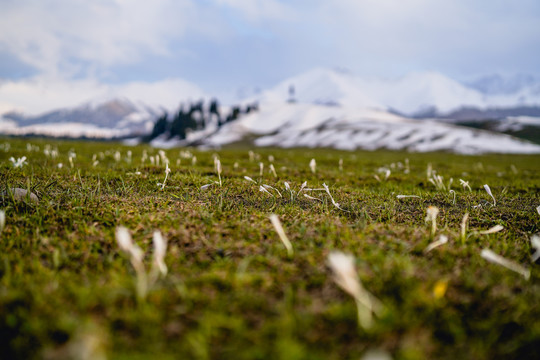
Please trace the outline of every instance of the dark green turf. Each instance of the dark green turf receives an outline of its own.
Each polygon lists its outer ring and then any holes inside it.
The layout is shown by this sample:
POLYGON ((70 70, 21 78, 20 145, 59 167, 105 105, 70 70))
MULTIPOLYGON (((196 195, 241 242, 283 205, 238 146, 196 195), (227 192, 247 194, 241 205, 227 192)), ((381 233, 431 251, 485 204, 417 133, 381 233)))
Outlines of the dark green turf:
POLYGON ((8 195, 0 199, 0 208, 6 212, 6 226, 0 237, 0 358, 72 358, 83 351, 103 352, 111 359, 359 359, 367 350, 382 349, 395 358, 489 359, 538 357, 540 338, 540 270, 531 261, 530 236, 539 231, 540 156, 415 154, 385 151, 363 152, 299 149, 295 150, 255 149, 265 167, 264 177, 259 177, 259 160, 250 161, 247 149, 215 151, 223 163, 222 187, 215 185, 202 192, 199 187, 217 180, 211 152, 194 151, 197 163, 183 157, 177 166, 181 149, 166 150, 172 169, 163 192, 157 185, 165 176, 164 166, 140 162, 143 150, 154 156, 158 151, 147 147, 130 148, 111 143, 56 142, 45 140, 30 140, 34 147, 29 153, 26 140, 3 139, 12 146, 6 153, 0 146, 0 187, 29 189, 39 196, 40 203, 13 202, 8 195), (152 286, 145 299, 136 299, 134 272, 127 257, 119 251, 113 234, 117 225, 128 226, 136 243, 146 251, 145 263, 151 268, 153 231, 159 229, 170 242, 166 260, 170 273, 152 286), (370 330, 359 328, 353 299, 334 284, 325 260, 332 249, 354 254, 359 275, 366 289, 383 302, 385 310, 370 330), (345 212, 335 208, 323 192, 309 193, 324 200, 319 202, 300 197, 291 199, 282 182, 287 180, 296 191, 305 180, 314 189, 326 184, 345 212), (427 206, 439 207, 437 235, 446 234, 451 241, 429 253, 422 252, 431 241, 430 227, 424 220, 427 206), (480 251, 485 247, 532 270, 530 279, 480 258, 480 251), (491 235, 471 235, 463 244, 458 230, 464 213, 470 212, 469 231, 484 230, 500 223, 506 229, 491 235), (278 214, 296 252, 290 259, 267 217, 272 213, 278 214), (452 178, 457 202, 447 190, 438 190, 425 177, 429 162, 446 183, 452 178), (280 189, 284 197, 270 197, 242 177, 247 176, 280 189), (379 182, 374 177, 381 166, 392 169, 388 180, 379 182), (29 164, 15 170, 8 158, 26 156, 29 164), (56 160, 43 154, 46 143, 59 150, 56 160), (441 299, 433 295, 436 283, 449 285, 441 299), (268 173, 268 155, 273 155, 278 178, 268 173), (494 208, 482 185, 489 184, 498 203, 494 208), (459 186, 459 178, 470 181, 472 193, 459 186), (420 195, 421 199, 396 199, 397 194, 420 195), (317 174, 312 174, 308 165, 313 157, 317 162, 317 174), (73 169, 68 162, 69 149, 76 153, 73 169), (400 166, 408 157, 410 166, 408 175, 400 166), (125 160, 128 149, 132 151, 131 164, 125 160), (122 154, 119 163, 113 158, 116 150, 122 154), (93 167, 93 154, 100 163, 93 167), (337 166, 342 157, 343 171, 337 166))

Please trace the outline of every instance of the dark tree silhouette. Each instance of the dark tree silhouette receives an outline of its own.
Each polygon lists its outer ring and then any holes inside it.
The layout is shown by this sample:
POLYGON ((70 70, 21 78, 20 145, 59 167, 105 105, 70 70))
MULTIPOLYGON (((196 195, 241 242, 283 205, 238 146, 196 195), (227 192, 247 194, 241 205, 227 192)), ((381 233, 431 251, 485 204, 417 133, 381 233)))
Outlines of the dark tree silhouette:
POLYGON ((258 103, 255 102, 246 106, 244 112, 240 106, 233 106, 230 112, 226 117, 222 117, 220 113, 218 99, 212 99, 209 105, 208 110, 209 117, 205 119, 204 102, 205 101, 201 100, 195 103, 190 103, 187 112, 182 104, 178 111, 169 123, 167 112, 158 118, 151 133, 142 139, 147 142, 167 132, 169 138, 178 137, 184 140, 190 130, 204 130, 214 114, 217 118, 217 124, 219 128, 226 123, 231 122, 239 118, 243 113, 247 114, 258 110, 258 103))
POLYGON ((166 111, 161 117, 159 117, 154 126, 152 132, 149 136, 147 140, 148 141, 149 141, 168 131, 169 128, 168 115, 166 111))
POLYGON ((171 126, 170 134, 170 138, 177 136, 181 139, 185 139, 188 129, 197 129, 197 124, 194 119, 193 115, 196 110, 193 110, 194 106, 191 104, 189 112, 184 112, 183 105, 173 119, 171 126))
POLYGON ((221 118, 219 110, 219 104, 217 99, 212 99, 210 103, 210 104, 209 108, 210 118, 213 114, 216 115, 217 119, 218 126, 219 126, 221 122, 221 118))

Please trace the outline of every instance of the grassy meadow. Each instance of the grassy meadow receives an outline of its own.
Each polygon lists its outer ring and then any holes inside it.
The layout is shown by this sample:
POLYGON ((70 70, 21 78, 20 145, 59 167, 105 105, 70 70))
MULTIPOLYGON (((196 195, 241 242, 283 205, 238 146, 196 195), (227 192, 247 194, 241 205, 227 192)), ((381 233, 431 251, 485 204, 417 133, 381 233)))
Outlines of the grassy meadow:
POLYGON ((461 156, 444 153, 419 154, 387 151, 349 152, 321 149, 251 149, 241 146, 219 150, 171 149, 161 153, 147 146, 127 147, 116 143, 60 141, 32 139, 0 139, 0 208, 5 214, 5 225, 0 235, 0 359, 351 359, 372 358, 417 359, 429 358, 452 359, 537 358, 540 341, 540 266, 531 262, 531 236, 540 231, 540 156, 514 155, 461 156), (337 284, 327 257, 337 251, 353 255, 360 286, 381 304, 370 326, 360 323, 355 298, 337 284), (134 242, 145 253, 142 262, 120 248, 114 231, 120 226, 128 228, 134 242), (155 264, 153 238, 157 229, 167 241, 166 274, 155 264), (481 257, 481 251, 487 248, 529 272, 531 278, 481 257), (276 213, 293 248, 288 252, 268 216, 276 213), (435 231, 425 215, 429 206, 439 208, 435 231), (14 188, 27 189, 38 196, 37 202, 27 196, 16 199, 14 188), (480 233, 497 225, 504 227, 500 232, 480 233), (218 177, 216 161, 219 157, 222 171, 218 177), (487 183, 495 200, 483 188, 487 183), (312 172, 311 158, 317 160, 312 172))

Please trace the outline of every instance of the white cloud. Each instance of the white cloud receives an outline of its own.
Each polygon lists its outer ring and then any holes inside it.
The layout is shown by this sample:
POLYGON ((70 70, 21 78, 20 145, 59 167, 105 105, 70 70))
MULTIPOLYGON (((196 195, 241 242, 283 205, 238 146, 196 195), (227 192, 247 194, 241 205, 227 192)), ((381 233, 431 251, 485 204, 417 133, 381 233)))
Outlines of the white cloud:
POLYGON ((359 66, 385 67, 389 71, 393 68, 406 67, 414 67, 418 70, 429 68, 439 70, 451 69, 465 71, 469 69, 479 71, 485 70, 498 63, 508 67, 512 62, 509 56, 515 57, 516 53, 525 53, 538 52, 532 49, 539 46, 540 27, 538 27, 539 7, 530 1, 518 4, 507 0, 492 2, 477 0, 454 1, 432 0, 337 0, 321 3, 316 16, 326 26, 326 30, 335 40, 336 53, 351 64, 355 59, 359 66))
POLYGON ((57 73, 74 73, 80 71, 81 64, 97 67, 137 62, 144 54, 165 55, 169 54, 169 41, 174 38, 182 38, 188 31, 199 32, 209 31, 197 26, 198 9, 191 0, 155 0, 151 1, 139 0, 94 1, 76 0, 68 1, 56 0, 44 1, 28 0, 8 3, 4 5, 0 16, 0 48, 15 55, 25 62, 48 74, 57 73))
POLYGON ((264 19, 277 20, 287 20, 289 21, 296 17, 294 8, 290 6, 275 0, 215 0, 216 4, 228 7, 239 12, 239 13, 243 14, 246 19, 253 22, 257 22, 264 19))
POLYGON ((292 9, 274 0, 214 0, 208 3, 195 0, 112 0, 108 1, 64 0, 21 0, 4 3, 0 12, 0 50, 6 51, 14 55, 24 62, 47 74, 78 75, 94 71, 105 71, 110 66, 136 63, 146 56, 166 56, 189 53, 190 51, 177 48, 182 40, 199 35, 210 42, 223 40, 234 32, 219 8, 227 8, 240 15, 247 21, 259 22, 265 19, 277 20, 286 18, 292 14, 292 9))

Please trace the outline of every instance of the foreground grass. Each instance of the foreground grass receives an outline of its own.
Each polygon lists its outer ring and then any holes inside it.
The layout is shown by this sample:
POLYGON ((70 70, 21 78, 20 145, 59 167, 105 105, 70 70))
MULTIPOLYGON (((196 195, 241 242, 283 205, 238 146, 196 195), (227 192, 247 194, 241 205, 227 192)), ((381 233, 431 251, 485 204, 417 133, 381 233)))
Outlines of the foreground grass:
POLYGON ((156 156, 157 150, 106 143, 57 142, 58 158, 43 155, 47 141, 32 140, 29 148, 26 141, 9 139, 10 148, 0 147, 0 190, 17 187, 31 190, 40 197, 39 203, 13 200, 8 194, 0 198, 0 207, 7 215, 0 242, 0 358, 96 358, 102 355, 118 359, 160 358, 309 359, 359 358, 368 351, 381 350, 396 358, 410 359, 421 358, 530 358, 537 354, 540 337, 540 270, 530 262, 530 236, 539 231, 540 156, 460 156, 445 154, 408 154, 384 151, 355 153, 321 150, 256 149, 261 160, 250 161, 247 150, 223 150, 218 152, 223 166, 223 187, 215 184, 202 191, 201 186, 219 180, 214 170, 213 152, 195 152, 196 164, 178 149, 165 151, 172 171, 163 190, 157 185, 165 176, 164 166, 141 161, 143 151, 156 156), (130 229, 135 242, 146 251, 145 263, 150 268, 153 230, 159 229, 168 240, 168 275, 155 282, 144 299, 136 296, 134 272, 127 257, 119 251, 113 232, 120 224, 130 229), (362 284, 384 304, 384 311, 369 330, 358 326, 354 301, 333 283, 325 260, 332 249, 354 254, 362 284), (425 255, 423 250, 434 239, 424 219, 427 206, 440 208, 437 233, 449 236, 449 242, 425 255), (284 189, 286 180, 296 192, 304 180, 314 189, 326 183, 344 211, 335 208, 324 192, 308 192, 322 201, 291 197, 284 189), (531 269, 530 279, 488 262, 479 256, 484 247, 531 269), (459 228, 464 213, 470 213, 469 230, 485 230, 500 223, 505 230, 491 235, 472 235, 462 242, 459 228), (456 202, 448 191, 438 190, 426 178, 428 163, 446 180, 453 178, 456 202), (277 213, 294 248, 294 257, 289 257, 267 216, 277 213), (243 179, 244 175, 281 190, 282 199, 259 191, 258 186, 243 179), (29 164, 15 169, 8 158, 26 156, 29 164), (481 185, 489 184, 498 203, 495 207, 481 185), (268 155, 273 155, 277 178, 268 172, 268 155), (392 171, 387 181, 377 170, 384 165, 392 171), (459 178, 470 181, 472 193, 459 186, 459 178), (317 172, 313 175, 308 166, 311 157, 317 160, 317 172), (422 198, 396 199, 398 194, 417 195, 422 198), (67 156, 70 150, 77 154, 71 167, 67 156), (259 177, 259 161, 265 163, 264 176, 259 177), (409 159, 410 173, 404 170, 405 157, 409 159), (126 160, 127 151, 132 151, 131 163, 126 160), (343 170, 337 166, 342 157, 343 170))

